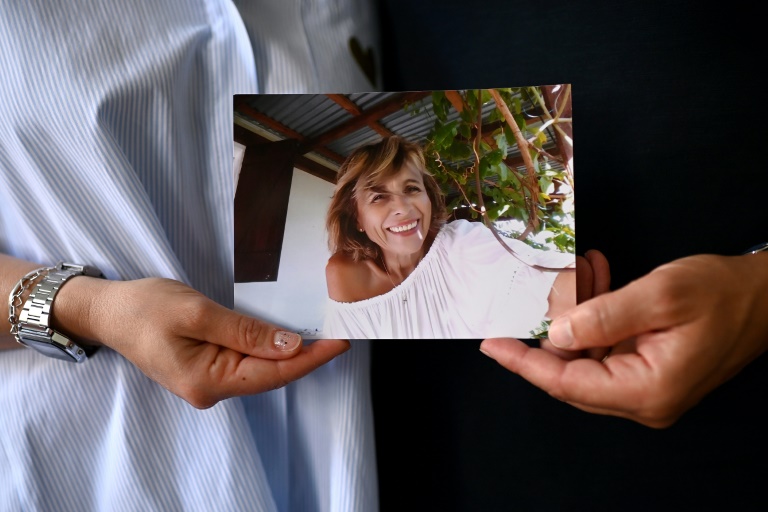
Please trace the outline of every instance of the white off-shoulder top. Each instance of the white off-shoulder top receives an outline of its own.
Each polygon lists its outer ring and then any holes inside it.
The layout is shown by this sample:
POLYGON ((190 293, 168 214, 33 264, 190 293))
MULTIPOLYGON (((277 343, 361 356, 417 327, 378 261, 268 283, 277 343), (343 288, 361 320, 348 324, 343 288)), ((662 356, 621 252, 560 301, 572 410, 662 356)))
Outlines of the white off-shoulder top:
MULTIPOLYGON (((485 225, 479 222, 459 220, 446 224, 437 235, 429 251, 411 274, 400 284, 387 293, 361 301, 349 303, 328 300, 322 337, 346 339, 419 339, 512 337, 530 338, 546 318, 549 294, 558 273, 537 270, 517 259, 504 248, 485 225)), ((563 268, 575 262, 575 254, 535 249, 521 241, 507 238, 506 243, 526 262, 546 267, 563 268)))

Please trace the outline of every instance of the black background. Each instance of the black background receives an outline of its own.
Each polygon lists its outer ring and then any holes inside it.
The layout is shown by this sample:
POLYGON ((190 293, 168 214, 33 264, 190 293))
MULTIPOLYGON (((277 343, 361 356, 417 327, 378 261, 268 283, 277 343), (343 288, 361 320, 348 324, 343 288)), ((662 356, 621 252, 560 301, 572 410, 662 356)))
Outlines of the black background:
MULTIPOLYGON (((572 83, 575 149, 577 254, 592 248, 603 250, 611 264, 614 289, 673 259, 695 253, 736 254, 768 238, 766 130, 765 46, 759 9, 734 2, 707 5, 696 2, 524 2, 500 0, 485 2, 382 0, 384 90, 460 89, 572 83)), ((758 359, 730 381, 713 392, 672 427, 658 431, 618 418, 587 414, 555 400, 478 352, 479 340, 404 341, 373 341, 372 380, 382 510, 494 511, 499 510, 758 510, 766 507, 768 408, 766 355, 758 359)))

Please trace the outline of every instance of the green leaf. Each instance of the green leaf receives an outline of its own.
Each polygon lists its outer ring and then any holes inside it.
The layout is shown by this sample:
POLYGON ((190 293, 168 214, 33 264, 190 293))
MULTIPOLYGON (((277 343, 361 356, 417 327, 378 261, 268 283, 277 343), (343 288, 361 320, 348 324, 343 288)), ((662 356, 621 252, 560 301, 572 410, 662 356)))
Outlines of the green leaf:
MULTIPOLYGON (((551 179, 545 175, 546 176, 540 176, 538 180, 539 186, 542 193, 545 194, 553 193, 554 188, 553 183, 551 179)), ((547 195, 547 201, 549 198, 547 195)))
POLYGON ((527 129, 526 120, 524 116, 522 114, 518 113, 513 113, 513 117, 520 130, 524 132, 528 131, 527 129))
POLYGON ((503 130, 499 130, 494 136, 494 139, 499 149, 502 153, 503 158, 506 158, 508 154, 508 147, 507 139, 505 135, 503 130))
POLYGON ((479 173, 481 178, 485 178, 489 174, 490 166, 489 161, 487 157, 483 157, 480 159, 479 168, 479 173))
POLYGON ((486 205, 486 214, 491 221, 495 221, 499 216, 500 211, 503 205, 497 204, 493 204, 491 205, 486 205))
POLYGON ((503 159, 503 155, 501 149, 496 149, 484 155, 488 160, 490 165, 498 165, 503 159))
POLYGON ((505 182, 508 180, 509 176, 509 169, 506 164, 502 162, 499 166, 498 174, 501 182, 505 182))
POLYGON ((514 134, 510 126, 505 124, 503 128, 509 147, 516 147, 517 145, 517 141, 514 134))
POLYGON ((447 118, 448 110, 450 103, 445 96, 445 93, 442 91, 433 91, 432 96, 433 111, 437 119, 444 122, 448 119, 447 118))
POLYGON ((455 138, 451 147, 451 152, 455 159, 460 160, 464 160, 469 158, 473 155, 471 143, 461 141, 455 138))
POLYGON ((469 124, 465 123, 461 123, 458 130, 459 134, 466 139, 470 139, 471 137, 471 128, 469 124))
POLYGON ((540 326, 535 329, 531 330, 529 334, 532 339, 537 339, 548 338, 548 331, 552 320, 544 320, 540 325, 540 326))
POLYGON ((434 142, 439 151, 448 147, 449 147, 458 130, 458 121, 454 120, 446 124, 436 124, 434 136, 434 142))

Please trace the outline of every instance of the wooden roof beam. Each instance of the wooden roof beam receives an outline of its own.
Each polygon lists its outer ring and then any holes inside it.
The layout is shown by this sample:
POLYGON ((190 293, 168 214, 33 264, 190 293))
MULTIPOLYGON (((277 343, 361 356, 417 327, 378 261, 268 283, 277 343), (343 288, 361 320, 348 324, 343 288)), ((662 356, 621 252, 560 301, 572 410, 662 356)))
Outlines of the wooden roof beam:
POLYGON ((431 94, 431 91, 420 91, 399 94, 392 97, 369 110, 362 113, 358 116, 314 138, 303 143, 299 152, 306 153, 312 151, 329 143, 352 133, 366 126, 372 121, 376 121, 403 108, 403 104, 407 102, 415 102, 431 94))
MULTIPOLYGON (((352 115, 356 117, 362 115, 362 110, 352 101, 346 96, 342 94, 326 94, 326 96, 352 115)), ((389 130, 378 122, 373 120, 367 124, 371 129, 375 131, 383 137, 388 137, 395 134, 389 130)))

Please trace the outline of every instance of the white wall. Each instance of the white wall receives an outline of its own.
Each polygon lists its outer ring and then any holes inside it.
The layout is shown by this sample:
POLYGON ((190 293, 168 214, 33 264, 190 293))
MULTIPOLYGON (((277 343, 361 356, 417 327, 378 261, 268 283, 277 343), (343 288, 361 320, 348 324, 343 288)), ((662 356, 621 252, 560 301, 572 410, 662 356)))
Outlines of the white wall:
POLYGON ((234 288, 235 309, 246 314, 265 320, 300 333, 306 339, 318 338, 322 328, 324 307, 327 296, 325 277, 325 265, 329 257, 324 221, 333 191, 332 184, 301 171, 294 169, 289 200, 285 231, 277 282, 235 283, 234 288))
POLYGON ((243 160, 246 147, 238 142, 234 142, 234 186, 236 190, 240 172, 243 160))

